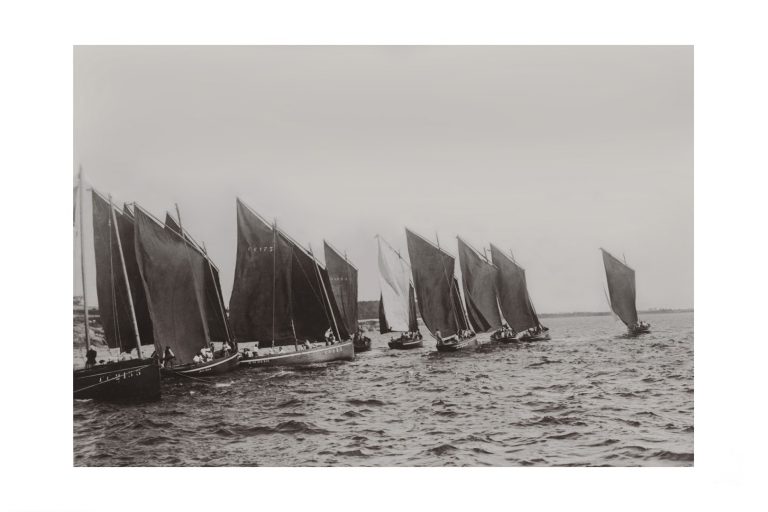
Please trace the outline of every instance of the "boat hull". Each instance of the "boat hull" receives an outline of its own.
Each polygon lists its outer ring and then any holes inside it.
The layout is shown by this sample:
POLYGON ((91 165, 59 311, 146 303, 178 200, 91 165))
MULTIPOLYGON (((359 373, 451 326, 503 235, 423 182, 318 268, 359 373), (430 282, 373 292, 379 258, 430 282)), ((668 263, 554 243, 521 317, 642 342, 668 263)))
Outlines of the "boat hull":
POLYGON ((365 337, 360 340, 353 343, 355 353, 367 351, 371 350, 371 341, 369 337, 365 337))
POLYGON ((454 352, 465 349, 479 346, 485 343, 480 341, 477 336, 472 336, 472 337, 460 340, 450 340, 447 344, 445 339, 442 344, 437 344, 436 347, 439 352, 454 352))
POLYGON ((419 348, 423 347, 423 341, 420 337, 419 339, 409 340, 405 339, 391 340, 388 343, 389 348, 392 349, 407 350, 412 349, 419 348))
POLYGON ((163 376, 177 376, 181 375, 192 376, 198 376, 220 375, 236 369, 239 365, 239 361, 242 356, 238 353, 226 357, 214 359, 208 362, 200 364, 192 364, 169 368, 163 368, 162 371, 163 376))
POLYGON ((142 402, 159 400, 161 396, 160 375, 160 369, 153 361, 138 359, 103 364, 87 369, 81 369, 73 371, 74 399, 91 399, 109 402, 142 402))
POLYGON ((638 335, 650 333, 650 325, 645 325, 647 326, 629 328, 627 333, 631 336, 638 336, 638 335))
POLYGON ((339 360, 346 360, 350 361, 354 360, 355 354, 355 350, 352 342, 350 341, 334 345, 326 346, 295 352, 282 353, 248 358, 240 361, 240 366, 294 366, 315 364, 339 360))
POLYGON ((532 335, 525 334, 520 337, 519 341, 527 342, 544 341, 551 340, 549 333, 543 333, 532 335))

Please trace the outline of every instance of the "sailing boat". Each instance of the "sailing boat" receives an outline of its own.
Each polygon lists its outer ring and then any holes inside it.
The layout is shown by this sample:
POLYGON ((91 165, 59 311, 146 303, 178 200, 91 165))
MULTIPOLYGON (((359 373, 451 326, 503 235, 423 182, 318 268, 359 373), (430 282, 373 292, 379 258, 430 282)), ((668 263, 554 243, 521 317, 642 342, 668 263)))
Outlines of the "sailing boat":
POLYGON ((409 277, 411 273, 407 263, 397 251, 381 237, 377 235, 378 245, 378 257, 380 277, 379 328, 381 334, 397 331, 401 332, 400 338, 389 339, 388 346, 393 349, 409 349, 423 347, 422 338, 418 326, 414 287, 409 277))
POLYGON ((156 350, 155 357, 165 359, 164 374, 170 376, 212 375, 225 373, 237 367, 239 356, 235 347, 230 345, 228 336, 223 349, 217 352, 212 349, 212 334, 222 327, 227 331, 225 314, 219 291, 212 289, 216 285, 210 261, 183 230, 179 219, 178 229, 169 229, 140 206, 134 203, 136 256, 149 308, 156 350), (198 358, 205 352, 211 357, 201 363, 198 358))
MULTIPOLYGON (((458 236, 459 257, 465 301, 469 322, 475 332, 486 332, 492 329, 499 329, 502 325, 497 298, 497 290, 498 268, 487 260, 487 258, 458 236)), ((496 337, 492 336, 492 341, 500 341, 496 337)))
POLYGON ((407 241, 416 293, 419 299, 419 309, 423 320, 437 342, 437 351, 456 351, 469 346, 476 346, 480 344, 476 335, 469 328, 469 322, 465 312, 459 292, 458 283, 454 275, 455 258, 446 252, 436 245, 406 228, 407 241))
POLYGON ((91 347, 84 256, 83 185, 82 170, 79 172, 80 240, 86 351, 88 359, 85 369, 73 370, 73 394, 75 399, 92 399, 117 402, 160 400, 160 370, 155 360, 142 358, 141 340, 151 341, 151 329, 145 308, 137 310, 134 306, 146 307, 146 303, 136 270, 132 239, 132 219, 115 210, 110 200, 106 200, 94 190, 92 190, 94 246, 96 261, 97 295, 101 319, 107 346, 129 353, 135 348, 139 358, 96 364, 96 351, 91 347))
POLYGON ((611 307, 613 311, 627 327, 629 335, 636 335, 650 332, 650 323, 638 321, 636 305, 635 271, 605 250, 601 248, 605 268, 611 307))
POLYGON ((334 298, 341 309, 341 320, 346 326, 348 332, 353 333, 352 338, 355 352, 367 351, 371 349, 371 341, 369 337, 363 335, 358 325, 358 269, 346 258, 346 252, 343 257, 330 243, 324 240, 324 249, 326 266, 330 280, 334 298))
POLYGON ((354 350, 346 325, 340 321, 341 315, 332 291, 328 271, 317 262, 311 250, 307 251, 277 227, 276 223, 269 223, 239 199, 236 200, 238 237, 235 277, 230 303, 230 319, 235 340, 239 342, 256 342, 254 348, 244 350, 243 365, 300 365, 339 360, 354 360, 354 350), (283 346, 294 346, 294 351, 284 351, 283 346))
POLYGON ((499 248, 491 243, 491 255, 493 264, 498 268, 498 282, 499 303, 502 313, 510 328, 516 333, 523 333, 518 339, 522 341, 541 341, 550 339, 549 329, 541 324, 529 296, 524 269, 517 264, 512 257, 508 256, 499 248))

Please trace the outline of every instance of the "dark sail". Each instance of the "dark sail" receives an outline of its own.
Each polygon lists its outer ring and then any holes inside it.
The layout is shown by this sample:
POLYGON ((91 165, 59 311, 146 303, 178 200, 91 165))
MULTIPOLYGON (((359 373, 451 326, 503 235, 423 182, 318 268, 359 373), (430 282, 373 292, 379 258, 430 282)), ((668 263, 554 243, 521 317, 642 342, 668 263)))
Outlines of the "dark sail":
POLYGON ((203 309, 203 297, 201 287, 206 269, 199 258, 190 258, 193 252, 179 236, 166 229, 140 209, 135 208, 135 247, 138 265, 143 281, 153 327, 156 349, 163 350, 169 345, 176 357, 175 364, 190 364, 194 355, 209 343, 207 324, 203 309))
MULTIPOLYGON (((184 236, 194 254, 192 256, 198 264, 205 266, 206 270, 202 287, 204 298, 204 306, 209 332, 210 340, 225 341, 229 339, 226 323, 228 320, 223 310, 224 303, 221 288, 218 269, 211 263, 209 258, 189 236, 186 232, 184 236)), ((178 223, 170 214, 166 212, 165 223, 165 228, 181 235, 181 229, 178 223)))
POLYGON ((273 339, 276 345, 291 345, 295 343, 295 339, 291 317, 291 292, 292 246, 287 240, 275 234, 275 230, 238 199, 237 204, 237 249, 234 281, 230 302, 230 320, 235 339, 239 341, 258 341, 267 347, 273 339))
MULTIPOLYGON (((114 226, 112 212, 109 202, 104 200, 97 192, 92 191, 92 209, 96 274, 96 285, 100 316, 107 344, 111 348, 118 348, 122 351, 129 352, 135 347, 135 334, 132 321, 127 287, 123 273, 120 252, 117 240, 117 232, 120 226, 114 226)), ((121 217, 122 213, 115 212, 115 217, 121 217)))
POLYGON ((500 327, 501 323, 497 301, 496 282, 498 278, 497 273, 497 268, 484 259, 469 245, 460 238, 458 239, 459 257, 466 308, 469 322, 475 332, 483 332, 500 327))
POLYGON ((417 309, 415 297, 415 291, 413 285, 409 284, 409 331, 414 333, 419 331, 418 322, 417 309))
POLYGON ((518 332, 539 326, 539 320, 534 310, 528 293, 524 269, 518 265, 498 248, 491 243, 491 250, 492 262, 498 269, 498 278, 497 285, 500 308, 505 320, 512 329, 518 332))
POLYGON ((358 296, 358 271, 346 258, 342 256, 325 241, 324 248, 326 266, 331 282, 334 297, 338 305, 341 309, 341 319, 345 324, 348 332, 353 333, 358 330, 357 298, 358 296))
POLYGON ((635 271, 603 249, 601 249, 605 268, 612 311, 628 326, 637 324, 638 318, 636 308, 635 271))
POLYGON ((381 295, 378 307, 379 323, 379 333, 383 334, 391 332, 391 330, 386 318, 386 315, 384 307, 383 298, 381 295))
POLYGON ((416 294, 419 299, 418 304, 422 319, 431 333, 439 330, 443 338, 453 335, 466 326, 463 320, 463 311, 455 306, 461 304, 454 278, 454 269, 455 261, 454 257, 443 251, 420 236, 406 229, 407 242, 416 294))
POLYGON ((292 301, 291 308, 296 338, 300 340, 308 339, 318 341, 322 341, 327 330, 331 327, 337 339, 345 340, 349 338, 349 333, 346 326, 342 320, 341 313, 333 296, 331 284, 327 270, 319 265, 313 257, 302 248, 286 237, 286 241, 292 245, 291 294, 292 301))
POLYGON ((136 256, 134 240, 135 236, 135 221, 132 213, 126 208, 122 215, 117 216, 118 225, 125 263, 129 281, 140 339, 142 345, 153 345, 155 340, 146 296, 136 256))

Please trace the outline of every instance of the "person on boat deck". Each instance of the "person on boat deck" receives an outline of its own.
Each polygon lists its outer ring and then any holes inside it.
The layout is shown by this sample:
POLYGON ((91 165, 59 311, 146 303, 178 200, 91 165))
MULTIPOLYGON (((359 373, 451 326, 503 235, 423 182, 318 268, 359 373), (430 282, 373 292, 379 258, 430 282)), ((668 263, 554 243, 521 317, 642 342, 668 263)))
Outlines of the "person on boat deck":
POLYGON ((224 342, 222 348, 222 357, 228 357, 230 354, 230 348, 227 342, 224 342))
POLYGON ((438 344, 442 344, 442 337, 441 333, 439 329, 436 329, 434 333, 434 337, 436 338, 438 344))
POLYGON ((307 350, 311 349, 311 344, 309 340, 307 338, 304 342, 304 348, 307 350))
POLYGON ((166 368, 172 367, 173 363, 172 363, 175 358, 175 356, 170 347, 171 346, 166 346, 166 348, 164 354, 164 364, 166 368))
POLYGON ((193 363, 195 364, 199 364, 204 362, 203 356, 202 355, 200 351, 193 357, 193 363))
POLYGON ((91 368, 95 366, 96 364, 97 351, 90 347, 86 353, 86 363, 85 367, 87 368, 91 368))

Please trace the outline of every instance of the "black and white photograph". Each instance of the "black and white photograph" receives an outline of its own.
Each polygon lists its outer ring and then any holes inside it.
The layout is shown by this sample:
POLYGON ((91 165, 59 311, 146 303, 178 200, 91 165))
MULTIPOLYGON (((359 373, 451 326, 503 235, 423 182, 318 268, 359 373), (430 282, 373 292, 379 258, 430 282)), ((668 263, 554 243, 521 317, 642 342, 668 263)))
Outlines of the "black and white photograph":
POLYGON ((694 460, 693 161, 693 50, 691 46, 78 46, 74 48, 74 132, 73 457, 75 466, 693 466, 694 460))
POLYGON ((440 511, 629 512, 761 510, 766 450, 764 307, 768 165, 763 139, 768 111, 765 17, 757 4, 654 0, 635 2, 368 0, 69 1, 38 0, 0 5, 3 267, 4 355, 0 377, 4 474, 0 509, 14 512, 245 511, 357 512, 440 511))

